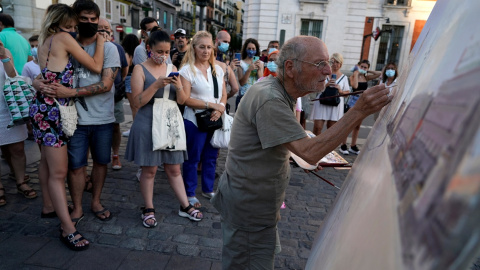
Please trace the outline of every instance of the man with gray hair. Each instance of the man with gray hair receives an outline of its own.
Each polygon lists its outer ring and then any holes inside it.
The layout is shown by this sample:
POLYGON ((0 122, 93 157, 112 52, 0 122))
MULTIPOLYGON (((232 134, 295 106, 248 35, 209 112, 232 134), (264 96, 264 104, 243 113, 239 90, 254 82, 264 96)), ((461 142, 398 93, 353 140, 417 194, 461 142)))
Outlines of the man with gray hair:
POLYGON ((277 224, 280 219, 280 207, 285 197, 285 191, 290 179, 290 167, 289 162, 290 150, 310 164, 315 164, 323 157, 336 148, 355 126, 359 122, 369 115, 379 110, 392 100, 384 86, 376 86, 365 91, 355 105, 332 127, 317 137, 309 138, 294 116, 295 100, 310 93, 321 92, 325 89, 325 80, 331 73, 328 51, 324 43, 316 37, 299 36, 291 39, 284 44, 277 60, 278 69, 276 78, 271 76, 253 85, 243 98, 236 113, 232 129, 225 170, 219 181, 217 193, 212 199, 212 203, 222 216, 223 245, 222 256, 222 269, 273 269, 275 254, 281 250, 277 229, 277 224))

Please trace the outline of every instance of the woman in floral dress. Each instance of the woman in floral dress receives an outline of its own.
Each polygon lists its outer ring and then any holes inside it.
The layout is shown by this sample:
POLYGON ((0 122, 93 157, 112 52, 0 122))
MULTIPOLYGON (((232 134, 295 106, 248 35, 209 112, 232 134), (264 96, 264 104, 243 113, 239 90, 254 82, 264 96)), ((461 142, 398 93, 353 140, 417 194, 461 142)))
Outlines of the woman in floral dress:
MULTIPOLYGON (((43 202, 42 217, 53 217, 58 216, 61 222, 61 233, 60 238, 65 245, 73 250, 83 250, 89 248, 89 242, 74 228, 83 217, 76 219, 71 219, 68 211, 65 187, 65 179, 68 171, 67 166, 68 161, 66 144, 68 140, 67 136, 63 133, 60 114, 58 106, 63 106, 69 103, 70 98, 58 98, 58 105, 53 98, 44 96, 41 92, 37 92, 34 101, 30 107, 30 116, 32 120, 33 131, 35 140, 41 147, 41 159, 39 167, 39 177, 43 195, 43 202)), ((67 87, 72 88, 74 73, 72 62, 72 56, 85 67, 96 73, 100 73, 103 65, 103 47, 105 39, 102 35, 97 36, 97 49, 93 59, 80 46, 74 38, 76 34, 75 30, 78 20, 76 15, 72 8, 64 4, 54 4, 47 9, 40 36, 40 46, 38 50, 38 57, 42 75, 47 80, 52 83, 60 83, 67 87)))

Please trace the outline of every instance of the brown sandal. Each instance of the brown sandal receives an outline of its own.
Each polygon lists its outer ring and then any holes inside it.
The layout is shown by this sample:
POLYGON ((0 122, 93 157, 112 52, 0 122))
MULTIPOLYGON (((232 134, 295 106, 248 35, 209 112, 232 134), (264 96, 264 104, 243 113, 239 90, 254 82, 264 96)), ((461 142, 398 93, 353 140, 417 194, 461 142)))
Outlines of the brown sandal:
POLYGON ((19 188, 23 185, 27 185, 28 186, 26 182, 21 182, 23 183, 17 184, 17 187, 18 193, 24 194, 25 198, 32 199, 37 197, 37 195, 36 191, 31 188, 24 190, 23 190, 19 188))
POLYGON ((3 193, 0 197, 0 206, 2 206, 6 204, 7 203, 5 195, 5 188, 1 187, 3 188, 0 188, 0 191, 3 191, 3 193))

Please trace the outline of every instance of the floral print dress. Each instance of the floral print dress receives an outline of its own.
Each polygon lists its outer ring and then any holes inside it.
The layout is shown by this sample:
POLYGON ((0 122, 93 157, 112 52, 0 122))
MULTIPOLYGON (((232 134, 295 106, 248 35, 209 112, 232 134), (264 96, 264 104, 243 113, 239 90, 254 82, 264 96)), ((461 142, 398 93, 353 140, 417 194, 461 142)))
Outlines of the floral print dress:
MULTIPOLYGON (((68 141, 68 137, 63 133, 61 120, 58 106, 53 98, 47 97, 38 91, 30 107, 30 116, 32 123, 34 139, 38 144, 47 146, 58 147, 62 147, 68 141)), ((68 88, 72 88, 73 82, 73 76, 74 70, 71 55, 64 70, 60 72, 56 72, 48 70, 48 64, 51 46, 53 40, 52 36, 45 67, 41 72, 44 78, 52 83, 59 83, 68 88)), ((57 101, 62 105, 64 105, 70 101, 70 98, 57 98, 57 101)))

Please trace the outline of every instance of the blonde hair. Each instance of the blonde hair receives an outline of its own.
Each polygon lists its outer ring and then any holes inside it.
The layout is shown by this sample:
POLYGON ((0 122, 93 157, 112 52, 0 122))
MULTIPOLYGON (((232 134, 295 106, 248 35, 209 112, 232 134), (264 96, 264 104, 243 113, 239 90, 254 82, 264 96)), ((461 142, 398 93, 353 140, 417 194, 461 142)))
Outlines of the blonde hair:
POLYGON ((342 55, 339 53, 333 53, 331 57, 331 59, 333 59, 340 63, 341 64, 343 64, 344 59, 342 55))
POLYGON ((47 9, 41 28, 42 29, 39 36, 39 44, 43 44, 47 38, 56 32, 55 28, 63 24, 73 21, 77 22, 78 18, 76 14, 73 9, 69 6, 65 4, 51 4, 47 9))
POLYGON ((200 39, 205 38, 209 38, 212 42, 212 51, 210 57, 208 61, 210 64, 212 68, 212 75, 216 77, 215 63, 215 59, 213 41, 212 35, 209 32, 205 31, 198 31, 192 38, 191 42, 187 48, 187 50, 180 66, 180 68, 187 64, 189 65, 194 75, 196 76, 195 67, 194 69, 195 59, 196 57, 194 48, 198 45, 200 39))

